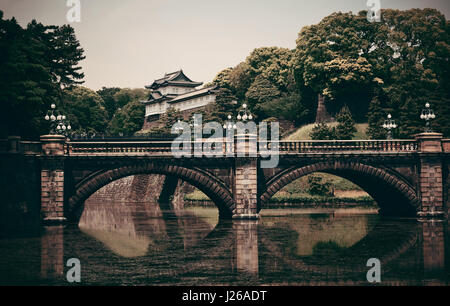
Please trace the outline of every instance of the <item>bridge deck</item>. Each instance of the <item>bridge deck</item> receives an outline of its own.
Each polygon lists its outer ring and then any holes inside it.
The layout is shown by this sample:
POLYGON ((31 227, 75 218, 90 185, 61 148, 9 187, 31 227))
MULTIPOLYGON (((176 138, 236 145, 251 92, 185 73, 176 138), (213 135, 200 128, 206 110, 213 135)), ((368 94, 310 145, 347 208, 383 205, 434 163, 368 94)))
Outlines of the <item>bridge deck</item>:
MULTIPOLYGON (((219 140, 214 141, 208 140, 189 142, 185 144, 185 155, 197 157, 229 157, 240 156, 245 153, 249 156, 288 155, 323 154, 381 154, 379 153, 387 154, 412 153, 417 152, 418 146, 416 140, 347 140, 339 141, 335 140, 329 141, 288 141, 256 142, 238 143, 219 140)), ((174 141, 105 141, 91 140, 89 141, 73 141, 67 143, 67 155, 73 156, 174 156, 173 148, 183 148, 183 143, 174 141)))

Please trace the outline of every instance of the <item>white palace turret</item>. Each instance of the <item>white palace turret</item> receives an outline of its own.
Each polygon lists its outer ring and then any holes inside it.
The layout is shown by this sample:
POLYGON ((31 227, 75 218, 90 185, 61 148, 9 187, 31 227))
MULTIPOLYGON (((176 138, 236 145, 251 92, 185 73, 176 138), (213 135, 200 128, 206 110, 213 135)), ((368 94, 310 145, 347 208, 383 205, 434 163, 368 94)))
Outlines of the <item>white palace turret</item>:
POLYGON ((188 115, 197 109, 201 108, 210 103, 215 101, 214 87, 195 89, 203 84, 202 82, 195 82, 191 80, 181 70, 164 75, 164 77, 156 80, 150 85, 144 86, 152 91, 147 101, 142 101, 145 106, 145 120, 144 127, 150 127, 152 122, 157 121, 164 112, 170 107, 177 109, 188 115))

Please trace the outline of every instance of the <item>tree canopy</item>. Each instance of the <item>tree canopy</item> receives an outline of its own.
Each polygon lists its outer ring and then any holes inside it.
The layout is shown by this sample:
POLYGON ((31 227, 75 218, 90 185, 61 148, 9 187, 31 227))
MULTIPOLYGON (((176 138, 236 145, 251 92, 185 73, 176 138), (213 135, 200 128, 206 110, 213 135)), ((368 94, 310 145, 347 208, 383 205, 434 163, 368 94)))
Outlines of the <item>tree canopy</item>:
POLYGON ((3 19, 3 11, 0 12, 0 102, 3 107, 0 120, 0 132, 3 137, 10 135, 17 135, 31 139, 36 138, 40 135, 48 132, 49 128, 48 123, 43 118, 52 103, 62 105, 62 89, 81 83, 84 76, 80 71, 79 62, 84 59, 83 52, 71 26, 67 25, 61 26, 45 26, 34 20, 25 28, 21 27, 14 18, 9 19, 3 19))
POLYGON ((299 31, 295 50, 275 47, 255 48, 240 65, 225 69, 218 74, 213 83, 221 88, 227 88, 236 96, 240 104, 247 103, 251 111, 257 115, 258 121, 274 115, 293 118, 296 125, 309 123, 314 120, 319 95, 323 95, 326 99, 325 105, 332 116, 336 117, 343 106, 347 105, 352 117, 357 122, 369 122, 371 137, 378 138, 385 135, 378 125, 389 112, 396 119, 399 127, 396 136, 401 137, 410 137, 414 134, 423 130, 424 123, 420 119, 420 111, 427 102, 431 104, 437 116, 433 127, 438 131, 450 136, 449 59, 450 49, 449 24, 444 15, 435 9, 412 9, 403 11, 388 9, 381 11, 381 22, 368 22, 366 10, 356 14, 339 12, 330 14, 317 24, 304 27, 299 31), (286 112, 280 112, 285 103, 290 111, 299 113, 299 116, 286 116, 286 112))
POLYGON ((100 95, 94 91, 85 87, 79 86, 74 86, 63 90, 63 106, 62 110, 66 115, 71 124, 73 130, 78 133, 105 133, 108 120, 107 113, 104 104, 104 102, 100 95))

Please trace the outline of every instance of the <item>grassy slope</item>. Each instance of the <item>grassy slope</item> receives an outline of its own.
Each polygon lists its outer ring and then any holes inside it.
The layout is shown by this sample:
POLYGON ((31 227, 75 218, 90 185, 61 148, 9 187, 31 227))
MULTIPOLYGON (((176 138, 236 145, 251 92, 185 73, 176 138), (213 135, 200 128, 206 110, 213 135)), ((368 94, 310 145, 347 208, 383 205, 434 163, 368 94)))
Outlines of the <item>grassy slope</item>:
MULTIPOLYGON (((291 134, 286 137, 285 140, 309 140, 311 139, 309 135, 315 124, 309 124, 301 127, 291 134)), ((356 124, 357 133, 356 133, 354 138, 352 138, 356 140, 361 139, 368 139, 366 132, 368 125, 367 123, 364 123, 360 124, 356 124)), ((338 124, 335 122, 328 124, 331 126, 335 126, 338 124)))

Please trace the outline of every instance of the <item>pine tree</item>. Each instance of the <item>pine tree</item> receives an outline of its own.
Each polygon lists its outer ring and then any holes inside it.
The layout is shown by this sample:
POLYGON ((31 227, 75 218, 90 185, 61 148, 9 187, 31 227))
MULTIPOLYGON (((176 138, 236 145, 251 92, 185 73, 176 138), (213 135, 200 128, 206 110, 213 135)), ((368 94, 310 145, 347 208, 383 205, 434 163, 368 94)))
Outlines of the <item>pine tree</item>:
POLYGON ((368 120, 369 125, 368 128, 367 133, 371 139, 386 139, 386 132, 382 126, 386 117, 386 114, 382 106, 380 98, 376 94, 372 100, 369 107, 368 120))
POLYGON ((400 107, 399 122, 398 132, 400 138, 407 139, 412 138, 415 134, 423 132, 425 124, 424 120, 421 120, 420 117, 421 112, 426 102, 421 99, 415 99, 411 97, 408 97, 405 103, 400 107))
POLYGON ((230 89, 225 88, 221 88, 216 91, 216 97, 215 102, 208 105, 206 109, 207 111, 203 119, 205 121, 214 121, 222 123, 227 120, 228 115, 234 116, 236 112, 237 106, 237 98, 230 89))
POLYGON ((331 128, 325 123, 322 122, 315 125, 310 133, 310 136, 312 140, 331 140, 336 139, 336 130, 333 128, 331 128))
POLYGON ((337 116, 337 120, 338 124, 336 128, 336 133, 337 139, 344 140, 348 140, 352 139, 355 133, 356 133, 355 122, 352 117, 351 113, 348 107, 345 105, 341 110, 337 116))

